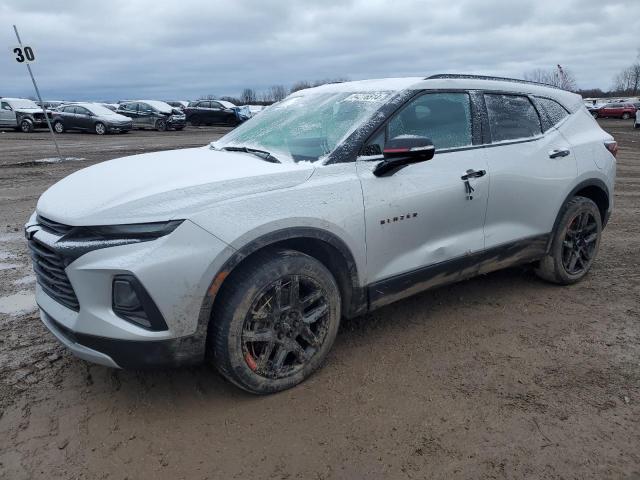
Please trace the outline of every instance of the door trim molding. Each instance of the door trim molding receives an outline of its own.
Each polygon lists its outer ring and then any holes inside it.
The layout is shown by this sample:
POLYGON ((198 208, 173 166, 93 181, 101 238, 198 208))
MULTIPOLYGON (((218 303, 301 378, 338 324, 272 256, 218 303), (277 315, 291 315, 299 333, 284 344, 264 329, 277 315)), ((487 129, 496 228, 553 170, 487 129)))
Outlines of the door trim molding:
POLYGON ((459 281, 514 265, 529 263, 540 259, 546 254, 547 246, 551 233, 529 237, 497 246, 475 253, 466 255, 401 274, 372 283, 368 285, 369 311, 428 289, 459 281))

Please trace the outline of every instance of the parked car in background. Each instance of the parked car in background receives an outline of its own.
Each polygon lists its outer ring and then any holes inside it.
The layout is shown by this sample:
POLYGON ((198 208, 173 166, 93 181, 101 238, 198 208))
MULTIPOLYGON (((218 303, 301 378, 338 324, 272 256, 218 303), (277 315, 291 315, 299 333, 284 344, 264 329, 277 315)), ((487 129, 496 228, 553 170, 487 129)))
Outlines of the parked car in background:
POLYGON ((638 109, 635 116, 634 123, 634 128, 638 129, 639 127, 640 129, 640 109, 638 109))
POLYGON ((75 103, 60 106, 57 111, 53 113, 53 127, 55 132, 60 134, 68 130, 77 130, 93 132, 99 135, 103 135, 107 133, 125 133, 129 131, 133 128, 133 123, 130 118, 116 113, 100 104, 94 103, 75 103))
POLYGON ((189 103, 189 105, 185 110, 186 120, 193 125, 207 125, 222 124, 235 126, 245 121, 251 117, 251 112, 248 106, 239 107, 230 102, 219 100, 200 100, 189 103))
MULTIPOLYGON (((47 123, 42 108, 33 101, 28 99, 2 97, 0 100, 0 127, 10 127, 26 133, 32 132, 34 128, 47 128, 47 123)), ((47 114, 50 119, 52 118, 51 112, 47 110, 47 114)))
POLYGON ((118 109, 119 105, 120 104, 103 103, 99 103, 99 105, 101 105, 106 108, 114 112, 118 109))
POLYGON ((582 280, 595 262, 602 233, 613 207, 617 144, 587 113, 578 94, 520 80, 438 74, 431 77, 380 79, 333 84, 297 91, 206 147, 158 152, 105 161, 74 173, 43 192, 25 228, 37 280, 36 299, 44 325, 78 357, 111 367, 130 368, 190 364, 210 360, 230 382, 252 393, 267 394, 295 386, 321 367, 338 333, 341 317, 351 318, 425 290, 514 265, 531 264, 540 278, 565 286, 582 280))
POLYGON ((186 125, 185 115, 181 110, 161 101, 149 100, 138 100, 124 102, 120 104, 116 112, 132 119, 134 128, 138 128, 143 129, 147 128, 162 131, 169 129, 182 130, 186 125))
POLYGON ((173 107, 178 108, 181 110, 185 110, 189 103, 188 101, 168 101, 164 103, 166 103, 172 106, 173 107))
POLYGON ((44 108, 50 110, 54 110, 56 109, 61 105, 69 102, 61 101, 50 100, 46 101, 41 102, 43 103, 38 102, 34 102, 38 105, 42 107, 42 106, 46 107, 44 108))
POLYGON ((616 102, 606 104, 597 110, 597 114, 596 118, 614 118, 629 119, 635 117, 637 109, 632 103, 614 103, 616 102))

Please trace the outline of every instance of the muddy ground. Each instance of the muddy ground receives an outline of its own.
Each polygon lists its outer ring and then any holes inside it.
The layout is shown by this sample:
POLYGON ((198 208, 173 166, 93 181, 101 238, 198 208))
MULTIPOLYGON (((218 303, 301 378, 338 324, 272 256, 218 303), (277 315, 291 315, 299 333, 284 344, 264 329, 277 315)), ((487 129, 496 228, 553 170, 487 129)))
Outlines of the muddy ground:
POLYGON ((302 385, 279 395, 250 397, 224 381, 209 366, 149 372, 116 371, 82 362, 68 354, 42 326, 33 308, 33 279, 20 229, 44 189, 65 175, 95 162, 144 151, 201 145, 223 133, 224 129, 191 128, 181 132, 134 132, 127 135, 100 137, 87 134, 64 134, 60 143, 65 155, 86 159, 57 165, 34 161, 55 156, 46 133, 0 133, 0 477, 10 479, 166 479, 288 479, 559 478, 640 479, 640 130, 633 130, 630 121, 602 121, 602 125, 620 141, 615 214, 604 233, 600 254, 590 275, 576 286, 560 287, 544 283, 525 268, 510 269, 419 295, 355 320, 345 322, 326 367, 302 385))

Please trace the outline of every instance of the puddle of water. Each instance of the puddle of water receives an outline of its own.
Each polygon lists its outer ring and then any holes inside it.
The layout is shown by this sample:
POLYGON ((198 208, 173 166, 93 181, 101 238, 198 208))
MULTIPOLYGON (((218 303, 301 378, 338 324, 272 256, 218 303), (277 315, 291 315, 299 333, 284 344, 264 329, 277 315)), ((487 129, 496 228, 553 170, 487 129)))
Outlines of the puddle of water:
POLYGON ((22 291, 15 294, 4 297, 0 297, 0 313, 16 316, 22 314, 31 312, 37 309, 34 292, 30 291, 22 291))
POLYGON ((63 158, 53 157, 51 158, 47 158, 39 159, 35 160, 35 163, 56 163, 72 161, 84 161, 85 159, 86 158, 72 157, 65 157, 63 158))
POLYGON ((0 262, 0 271, 18 268, 21 265, 16 264, 4 263, 0 262))

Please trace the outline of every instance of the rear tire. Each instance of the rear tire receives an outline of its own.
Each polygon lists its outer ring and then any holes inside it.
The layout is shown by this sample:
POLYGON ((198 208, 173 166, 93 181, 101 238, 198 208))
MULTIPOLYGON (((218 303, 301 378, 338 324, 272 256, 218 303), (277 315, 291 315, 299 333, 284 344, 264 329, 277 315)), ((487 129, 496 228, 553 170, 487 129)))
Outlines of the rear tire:
POLYGON ((571 284, 579 281, 588 273, 594 261, 598 251, 602 229, 602 221, 598 207, 592 200, 584 197, 577 196, 568 201, 563 210, 553 235, 550 251, 539 263, 534 272, 541 278, 547 281, 563 285, 571 284))
POLYGON ((105 125, 103 123, 99 122, 95 124, 94 129, 95 133, 98 135, 104 135, 107 133, 107 129, 105 125))
POLYGON ((340 295, 335 279, 326 267, 313 257, 290 249, 259 254, 232 274, 218 295, 219 299, 215 302, 208 340, 214 364, 223 376, 245 391, 256 394, 268 394, 291 388, 307 378, 322 365, 335 340, 340 322, 340 295))
POLYGON ((622 115, 622 119, 624 120, 627 120, 631 118, 629 113, 625 113, 622 115))

